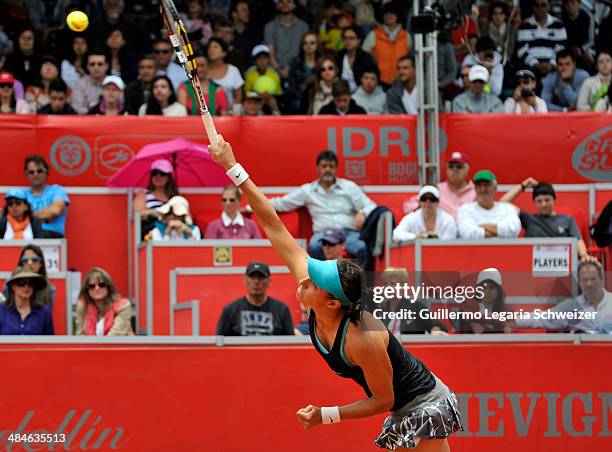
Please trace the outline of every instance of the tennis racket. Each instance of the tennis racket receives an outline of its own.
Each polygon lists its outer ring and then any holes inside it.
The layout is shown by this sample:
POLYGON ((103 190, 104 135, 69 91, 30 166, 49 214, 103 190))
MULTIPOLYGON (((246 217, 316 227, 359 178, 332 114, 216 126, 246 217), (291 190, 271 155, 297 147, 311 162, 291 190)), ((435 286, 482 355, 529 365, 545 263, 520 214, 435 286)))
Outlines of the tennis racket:
POLYGON ((211 116, 207 106, 205 100, 196 70, 197 67, 192 47, 187 35, 187 31, 183 23, 180 19, 176 8, 172 0, 160 0, 161 13, 173 47, 177 55, 179 61, 194 91, 200 107, 200 111, 204 126, 210 142, 215 147, 218 143, 218 135, 211 116))

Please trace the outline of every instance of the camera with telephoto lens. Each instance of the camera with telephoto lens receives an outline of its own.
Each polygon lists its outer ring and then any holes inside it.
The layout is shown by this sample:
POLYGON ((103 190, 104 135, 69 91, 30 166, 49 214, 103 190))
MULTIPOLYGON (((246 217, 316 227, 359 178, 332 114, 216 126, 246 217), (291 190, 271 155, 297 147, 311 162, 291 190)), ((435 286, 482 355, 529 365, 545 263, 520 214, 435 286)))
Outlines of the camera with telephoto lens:
POLYGON ((533 96, 534 94, 533 90, 526 88, 522 88, 521 91, 521 97, 523 98, 527 98, 533 96))

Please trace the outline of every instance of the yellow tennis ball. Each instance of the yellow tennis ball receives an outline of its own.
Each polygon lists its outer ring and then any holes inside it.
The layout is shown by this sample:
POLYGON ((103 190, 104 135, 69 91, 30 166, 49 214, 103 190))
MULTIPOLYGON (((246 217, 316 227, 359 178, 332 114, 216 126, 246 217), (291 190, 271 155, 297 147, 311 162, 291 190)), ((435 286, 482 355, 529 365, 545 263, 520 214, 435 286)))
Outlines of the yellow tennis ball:
POLYGON ((69 13, 66 19, 66 23, 70 29, 76 32, 81 32, 85 30, 89 25, 89 21, 88 17, 84 12, 80 11, 73 11, 69 13))

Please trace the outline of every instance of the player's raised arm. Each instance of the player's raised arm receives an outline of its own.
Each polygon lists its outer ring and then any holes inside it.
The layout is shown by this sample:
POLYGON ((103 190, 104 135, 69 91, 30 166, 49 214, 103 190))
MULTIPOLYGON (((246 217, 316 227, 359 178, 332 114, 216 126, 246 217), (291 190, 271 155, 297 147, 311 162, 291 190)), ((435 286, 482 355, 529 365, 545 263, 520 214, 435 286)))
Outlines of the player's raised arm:
POLYGON ((237 163, 231 145, 225 141, 220 134, 218 147, 211 145, 209 149, 214 161, 228 171, 228 175, 240 188, 246 196, 253 211, 263 228, 267 236, 298 282, 308 277, 307 261, 308 253, 297 244, 295 240, 287 230, 268 200, 258 187, 254 184, 242 166, 237 163))

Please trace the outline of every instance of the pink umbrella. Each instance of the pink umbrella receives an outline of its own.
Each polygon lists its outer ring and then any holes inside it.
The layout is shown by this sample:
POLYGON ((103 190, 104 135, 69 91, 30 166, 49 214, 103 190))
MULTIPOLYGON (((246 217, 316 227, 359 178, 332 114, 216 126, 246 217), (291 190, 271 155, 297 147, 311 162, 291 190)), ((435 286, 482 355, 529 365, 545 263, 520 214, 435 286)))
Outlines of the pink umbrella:
POLYGON ((230 181, 223 169, 214 162, 208 151, 206 146, 179 138, 173 140, 146 145, 141 149, 133 159, 117 172, 107 181, 107 185, 113 187, 144 187, 148 184, 150 168, 153 161, 163 158, 172 162, 174 169, 174 177, 180 187, 221 187, 227 185, 230 181))

